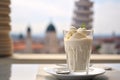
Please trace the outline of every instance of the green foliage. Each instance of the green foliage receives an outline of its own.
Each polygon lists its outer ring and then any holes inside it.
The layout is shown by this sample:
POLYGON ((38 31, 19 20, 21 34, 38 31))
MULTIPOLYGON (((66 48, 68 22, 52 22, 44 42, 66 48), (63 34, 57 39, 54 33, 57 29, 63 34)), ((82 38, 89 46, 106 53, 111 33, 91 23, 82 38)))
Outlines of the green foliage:
POLYGON ((101 45, 96 45, 96 50, 99 50, 101 47, 101 45))
POLYGON ((86 24, 84 23, 82 23, 81 26, 81 28, 86 28, 86 24))

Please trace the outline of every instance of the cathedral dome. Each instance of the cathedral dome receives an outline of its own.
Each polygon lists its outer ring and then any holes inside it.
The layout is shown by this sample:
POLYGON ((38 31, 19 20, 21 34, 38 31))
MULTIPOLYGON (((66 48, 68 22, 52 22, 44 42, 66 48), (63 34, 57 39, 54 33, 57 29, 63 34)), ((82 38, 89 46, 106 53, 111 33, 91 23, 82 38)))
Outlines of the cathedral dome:
POLYGON ((29 26, 27 29, 27 32, 31 32, 31 28, 29 26))
POLYGON ((49 32, 55 32, 56 30, 55 31, 55 27, 51 22, 48 26, 46 31, 49 32))

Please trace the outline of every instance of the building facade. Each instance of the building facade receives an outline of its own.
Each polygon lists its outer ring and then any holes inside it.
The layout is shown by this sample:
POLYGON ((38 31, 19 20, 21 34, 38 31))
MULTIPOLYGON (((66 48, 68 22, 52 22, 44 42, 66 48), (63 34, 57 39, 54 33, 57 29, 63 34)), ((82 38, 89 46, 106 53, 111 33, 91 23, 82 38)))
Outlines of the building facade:
POLYGON ((51 23, 50 23, 47 28, 46 32, 45 41, 45 52, 48 53, 57 53, 59 51, 58 48, 59 47, 58 43, 58 39, 57 38, 55 26, 51 23))
POLYGON ((94 3, 89 0, 77 0, 75 3, 75 8, 73 17, 72 22, 72 26, 79 28, 83 22, 87 27, 87 29, 91 29, 92 28, 92 24, 93 18, 92 17, 93 11, 92 10, 93 4, 94 3))
POLYGON ((28 53, 32 53, 32 39, 31 34, 31 30, 30 25, 29 27, 28 25, 27 31, 26 35, 27 33, 26 38, 26 47, 25 52, 28 53))

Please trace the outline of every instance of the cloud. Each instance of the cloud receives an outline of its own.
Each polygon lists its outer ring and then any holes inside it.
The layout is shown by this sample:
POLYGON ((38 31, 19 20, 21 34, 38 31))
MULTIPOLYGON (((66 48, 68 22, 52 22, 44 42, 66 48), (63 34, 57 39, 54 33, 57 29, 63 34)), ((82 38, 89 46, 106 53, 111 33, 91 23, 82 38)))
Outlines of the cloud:
POLYGON ((12 13, 14 16, 14 14, 18 15, 22 17, 29 18, 31 16, 38 16, 38 15, 42 16, 57 17, 68 17, 69 16, 69 12, 67 12, 62 8, 56 5, 55 7, 54 2, 48 3, 43 0, 44 1, 32 0, 23 0, 15 1, 17 0, 12 0, 12 6, 11 4, 12 9, 12 13))
POLYGON ((33 30, 33 34, 44 33, 47 26, 51 18, 52 20, 56 25, 57 23, 57 27, 60 27, 58 31, 59 34, 62 30, 61 25, 65 25, 69 23, 70 21, 70 19, 72 12, 71 10, 73 2, 72 0, 68 0, 64 1, 64 0, 57 1, 55 0, 51 2, 50 0, 12 0, 11 8, 12 10, 11 14, 12 22, 11 21, 12 27, 12 32, 16 33, 20 33, 21 32, 25 33, 25 30, 28 24, 30 23, 33 26, 31 26, 33 30))
POLYGON ((113 31, 117 33, 118 34, 120 34, 120 28, 119 30, 120 26, 120 21, 119 23, 120 19, 120 2, 119 4, 114 2, 109 1, 102 4, 95 4, 94 9, 95 13, 94 18, 94 25, 93 23, 95 33, 98 34, 111 34, 113 31))
MULTIPOLYGON (((11 25, 12 23, 12 32, 18 33, 23 32, 25 33, 25 31, 27 24, 31 23, 32 28, 33 30, 33 34, 44 33, 47 26, 51 18, 54 24, 55 22, 55 24, 57 28, 58 34, 62 34, 63 29, 69 27, 71 19, 73 13, 74 1, 72 0, 37 0, 12 0, 12 6, 11 4, 12 11, 11 16, 12 20, 11 25)), ((94 2, 94 13, 93 18, 94 16, 94 23, 93 21, 94 30, 95 34, 111 34, 112 32, 113 31, 120 34, 120 14, 120 2, 119 2, 116 0, 103 0, 100 2, 97 0, 93 0, 94 2)))
POLYGON ((120 2, 120 0, 90 0, 92 1, 96 2, 94 3, 102 4, 107 2, 118 3, 120 2))

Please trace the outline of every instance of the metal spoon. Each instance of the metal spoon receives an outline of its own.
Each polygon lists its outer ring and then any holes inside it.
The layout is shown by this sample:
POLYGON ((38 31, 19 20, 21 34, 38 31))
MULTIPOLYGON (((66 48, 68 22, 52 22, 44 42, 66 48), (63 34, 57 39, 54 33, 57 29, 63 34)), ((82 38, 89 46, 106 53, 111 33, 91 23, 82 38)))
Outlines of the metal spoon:
POLYGON ((57 74, 69 74, 71 72, 66 68, 56 68, 55 71, 57 74))

